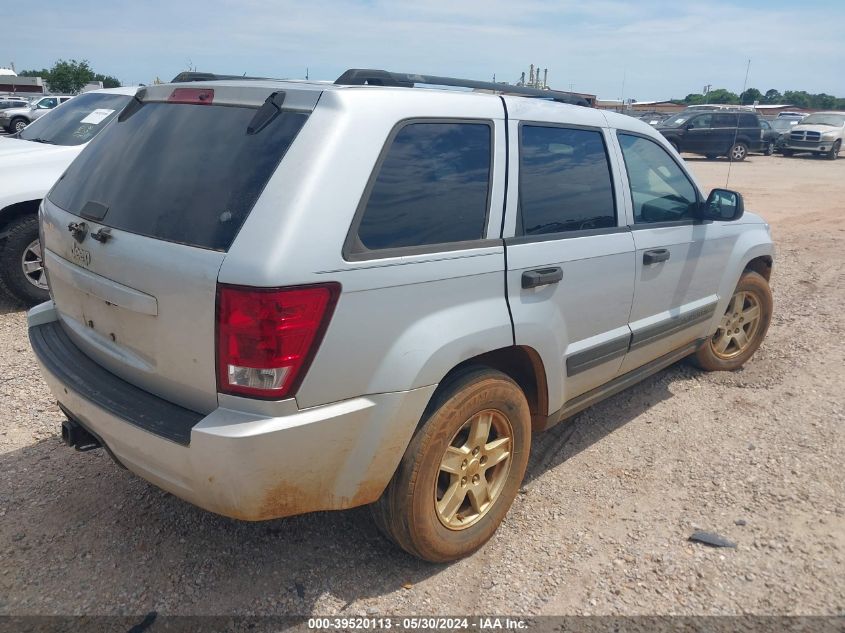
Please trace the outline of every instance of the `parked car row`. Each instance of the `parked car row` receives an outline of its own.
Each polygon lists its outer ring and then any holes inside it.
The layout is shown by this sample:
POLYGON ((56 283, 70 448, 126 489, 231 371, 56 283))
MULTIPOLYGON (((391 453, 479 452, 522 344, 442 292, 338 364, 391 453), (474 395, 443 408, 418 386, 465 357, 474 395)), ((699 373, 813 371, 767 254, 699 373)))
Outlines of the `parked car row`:
POLYGON ((663 134, 677 151, 703 155, 710 159, 726 156, 733 161, 742 161, 751 153, 770 155, 778 151, 788 157, 798 152, 810 153, 833 160, 837 158, 845 137, 845 112, 821 112, 809 115, 793 113, 784 113, 773 119, 764 119, 752 111, 726 108, 712 109, 691 108, 674 114, 655 124, 656 129, 663 134))
POLYGON ((21 131, 28 125, 56 107, 64 103, 72 98, 72 96, 51 95, 42 97, 29 103, 25 103, 16 107, 4 109, 0 109, 0 127, 10 133, 16 133, 21 131))
POLYGON ((520 87, 520 95, 415 89, 420 76, 351 69, 333 84, 232 78, 86 93, 0 142, 0 206, 9 209, 2 266, 19 269, 5 284, 31 301, 48 298, 29 312, 29 338, 47 384, 67 416, 61 432, 68 445, 86 449, 104 446, 117 463, 191 503, 227 516, 251 521, 369 504, 376 523, 400 548, 428 561, 451 561, 477 550, 492 536, 521 488, 534 432, 541 431, 689 355, 705 370, 733 370, 747 362, 762 342, 771 318, 772 242, 766 222, 745 210, 741 194, 719 188, 706 195, 666 137, 643 121, 548 99, 549 93, 520 87))

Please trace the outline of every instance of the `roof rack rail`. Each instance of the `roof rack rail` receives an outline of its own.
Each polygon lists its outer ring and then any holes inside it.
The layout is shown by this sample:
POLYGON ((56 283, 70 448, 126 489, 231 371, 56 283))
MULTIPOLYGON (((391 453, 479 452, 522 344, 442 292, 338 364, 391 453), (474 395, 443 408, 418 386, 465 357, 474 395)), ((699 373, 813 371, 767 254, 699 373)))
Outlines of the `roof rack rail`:
POLYGON ((554 90, 549 90, 491 82, 462 79, 449 77, 403 73, 399 73, 376 69, 348 69, 334 83, 338 85, 369 85, 412 88, 416 84, 440 85, 494 91, 499 93, 547 99, 562 103, 590 107, 590 103, 580 95, 573 93, 554 90))
POLYGON ((224 75, 212 73, 189 71, 185 71, 176 75, 171 81, 171 83, 182 83, 202 81, 229 80, 266 80, 267 78, 236 75, 224 75))

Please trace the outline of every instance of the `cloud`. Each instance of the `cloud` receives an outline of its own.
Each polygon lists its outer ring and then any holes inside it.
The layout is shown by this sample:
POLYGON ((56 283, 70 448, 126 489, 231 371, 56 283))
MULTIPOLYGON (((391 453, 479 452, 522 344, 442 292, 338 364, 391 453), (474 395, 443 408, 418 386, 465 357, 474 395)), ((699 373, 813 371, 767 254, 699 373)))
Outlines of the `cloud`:
POLYGON ((126 81, 150 81, 157 76, 167 79, 186 67, 188 58, 201 70, 274 76, 302 76, 308 66, 312 78, 332 79, 349 67, 371 67, 462 76, 514 81, 531 62, 549 68, 551 84, 612 98, 621 96, 624 76, 625 95, 641 99, 681 97, 707 84, 741 91, 748 58, 752 59, 749 86, 844 93, 840 78, 845 55, 835 31, 822 25, 840 22, 845 18, 845 3, 804 2, 797 9, 793 3, 765 2, 665 2, 646 0, 636 3, 601 0, 590 2, 531 0, 520 2, 500 0, 422 0, 412 3, 381 0, 314 0, 309 3, 215 0, 92 3, 86 0, 71 5, 55 0, 45 0, 36 6, 21 5, 16 28, 7 33, 0 55, 11 56, 20 68, 49 66, 58 58, 88 58, 97 71, 115 75, 126 81))

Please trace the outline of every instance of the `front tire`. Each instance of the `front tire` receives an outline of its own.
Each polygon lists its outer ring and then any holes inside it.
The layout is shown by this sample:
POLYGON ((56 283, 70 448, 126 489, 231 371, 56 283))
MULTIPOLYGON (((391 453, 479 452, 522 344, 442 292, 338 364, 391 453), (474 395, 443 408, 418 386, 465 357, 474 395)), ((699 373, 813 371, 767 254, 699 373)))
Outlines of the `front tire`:
POLYGON ((748 147, 743 143, 735 143, 731 148, 729 152, 728 156, 731 161, 738 162, 744 161, 748 154, 748 147))
POLYGON ((485 544, 493 535, 509 509, 522 483, 529 455, 531 435, 530 411, 524 394, 518 385, 502 372, 478 366, 462 374, 436 394, 386 490, 371 508, 375 521, 385 535, 410 554, 429 562, 446 562, 469 555, 485 544))
POLYGON ((828 160, 837 160, 841 145, 841 141, 837 140, 829 152, 825 155, 828 160))
POLYGON ((756 351, 764 339, 770 324, 773 308, 773 299, 769 285, 765 278, 755 272, 747 272, 742 275, 716 331, 697 351, 692 360, 702 369, 709 371, 732 371, 741 367, 756 351))
POLYGON ((780 150, 784 157, 792 157, 794 153, 792 150, 784 148, 784 149, 780 150))
POLYGON ((774 154, 775 150, 775 145, 773 142, 769 142, 766 147, 763 153, 764 153, 765 156, 770 156, 774 154))
POLYGON ((27 305, 33 305, 50 299, 42 259, 42 254, 38 230, 38 218, 34 215, 28 215, 15 220, 7 226, 8 236, 0 251, 0 285, 10 296, 27 305))

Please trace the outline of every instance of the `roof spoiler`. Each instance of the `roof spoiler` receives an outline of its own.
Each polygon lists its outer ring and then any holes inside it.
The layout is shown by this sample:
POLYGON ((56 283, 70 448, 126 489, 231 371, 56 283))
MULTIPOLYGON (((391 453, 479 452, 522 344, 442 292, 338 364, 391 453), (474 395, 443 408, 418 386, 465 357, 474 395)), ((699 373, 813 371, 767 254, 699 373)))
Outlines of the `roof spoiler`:
POLYGON ((226 75, 211 73, 191 71, 185 71, 176 75, 171 81, 171 83, 183 83, 203 81, 228 80, 266 80, 267 78, 236 75, 226 75))
POLYGON ((412 88, 417 84, 435 85, 470 88, 476 90, 483 90, 492 91, 503 94, 516 95, 551 100, 557 102, 582 106, 591 107, 590 103, 580 95, 574 93, 512 85, 505 83, 499 83, 420 74, 399 73, 376 69, 348 69, 334 83, 338 85, 369 85, 412 88))

